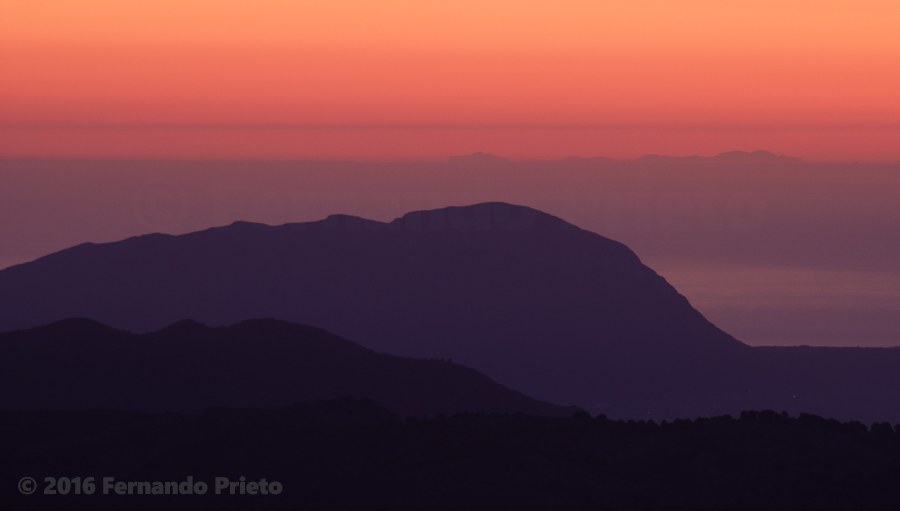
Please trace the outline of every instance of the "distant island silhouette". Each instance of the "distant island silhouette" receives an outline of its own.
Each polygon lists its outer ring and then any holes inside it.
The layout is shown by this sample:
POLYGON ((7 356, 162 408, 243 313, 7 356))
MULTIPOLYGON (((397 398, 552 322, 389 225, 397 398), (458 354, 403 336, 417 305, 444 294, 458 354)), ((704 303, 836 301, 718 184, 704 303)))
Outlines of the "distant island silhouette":
POLYGON ((801 163, 804 161, 799 158, 779 155, 763 150, 758 150, 751 152, 736 150, 726 152, 710 157, 693 156, 677 157, 662 155, 646 155, 634 160, 639 162, 677 160, 684 161, 701 162, 705 161, 714 162, 747 163, 753 163, 757 164, 764 163, 801 163))
POLYGON ((272 226, 242 222, 179 236, 152 234, 106 244, 84 244, 0 272, 0 331, 30 328, 73 317, 91 318, 119 329, 150 333, 187 317, 212 326, 230 325, 251 318, 268 317, 317 326, 376 351, 417 358, 450 358, 532 398, 563 405, 574 405, 615 418, 654 418, 695 417, 767 408, 864 421, 900 420, 900 349, 808 348, 750 348, 708 322, 687 300, 624 245, 534 209, 502 203, 413 212, 387 223, 338 214, 317 222, 272 226))
MULTIPOLYGON (((642 162, 683 161, 696 162, 743 163, 801 163, 805 161, 800 158, 776 154, 765 150, 757 150, 750 152, 739 150, 732 150, 708 157, 696 155, 686 156, 673 156, 653 154, 648 154, 632 160, 622 160, 603 156, 585 157, 570 156, 563 160, 569 162, 614 163, 627 161, 642 162)), ((510 162, 507 158, 494 155, 490 153, 477 152, 469 155, 460 155, 450 156, 448 161, 452 164, 469 165, 486 165, 510 162)))

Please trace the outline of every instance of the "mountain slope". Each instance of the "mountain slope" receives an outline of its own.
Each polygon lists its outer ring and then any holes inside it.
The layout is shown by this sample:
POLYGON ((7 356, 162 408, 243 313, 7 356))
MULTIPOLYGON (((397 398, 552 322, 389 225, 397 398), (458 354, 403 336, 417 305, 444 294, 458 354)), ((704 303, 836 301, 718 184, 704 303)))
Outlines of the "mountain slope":
POLYGON ((198 411, 215 406, 275 408, 293 403, 346 396, 372 399, 403 415, 469 412, 521 412, 526 414, 568 416, 575 410, 537 401, 500 385, 474 370, 446 361, 412 359, 377 353, 321 329, 277 320, 247 320, 228 327, 211 328, 187 319, 149 334, 132 334, 86 319, 70 319, 37 328, 0 334, 0 409, 72 409, 111 408, 142 411, 198 411))
POLYGON ((88 317, 119 328, 142 332, 152 331, 187 317, 215 326, 257 317, 270 317, 319 326, 375 350, 404 356, 450 358, 484 373, 503 384, 543 400, 592 407, 631 406, 621 387, 652 387, 696 365, 713 366, 718 357, 750 349, 706 321, 686 299, 621 244, 532 209, 500 203, 410 213, 387 224, 338 214, 318 222, 274 227, 243 222, 180 236, 153 234, 107 244, 84 244, 0 272, 0 330, 27 328, 70 317, 88 317), (656 381, 645 381, 646 367, 657 367, 656 381))
POLYGON ((102 245, 84 244, 0 272, 0 331, 31 327, 71 317, 88 317, 121 329, 150 332, 188 317, 216 327, 252 318, 271 317, 320 327, 379 352, 422 358, 450 358, 516 390, 543 401, 577 406, 616 418, 667 418, 712 415, 769 408, 849 419, 900 421, 900 349, 750 348, 715 327, 625 246, 535 210, 496 202, 410 213, 387 224, 339 214, 318 222, 272 226, 244 222, 179 236, 153 234, 102 245))

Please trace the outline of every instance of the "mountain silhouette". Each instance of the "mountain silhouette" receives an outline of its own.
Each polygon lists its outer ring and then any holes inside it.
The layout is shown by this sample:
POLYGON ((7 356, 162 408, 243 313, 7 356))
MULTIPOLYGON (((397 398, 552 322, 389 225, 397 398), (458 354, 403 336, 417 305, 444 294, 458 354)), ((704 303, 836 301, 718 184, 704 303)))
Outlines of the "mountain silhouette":
POLYGON ((155 331, 186 317, 214 326, 229 325, 249 318, 270 317, 320 327, 376 351, 417 358, 450 358, 534 399, 583 408, 617 418, 667 418, 712 415, 768 408, 860 420, 900 420, 900 349, 750 348, 711 324, 690 303, 624 245, 533 209, 501 203, 413 212, 387 223, 338 214, 317 222, 272 226, 243 222, 179 236, 152 234, 106 244, 84 244, 0 272, 0 331, 28 328, 72 317, 91 318, 120 329, 142 332, 155 331))
POLYGON ((750 152, 735 150, 726 152, 710 157, 703 157, 698 155, 694 155, 679 157, 652 154, 643 156, 635 160, 636 162, 649 163, 681 162, 686 163, 701 163, 708 162, 731 163, 751 163, 755 164, 778 163, 803 163, 801 158, 779 155, 763 150, 758 150, 750 152))
POLYGON ((419 360, 378 353, 317 328, 271 319, 246 320, 229 327, 212 328, 190 320, 181 321, 154 333, 138 334, 117 330, 92 320, 75 318, 32 329, 0 334, 0 409, 86 409, 105 408, 152 412, 174 411, 197 412, 210 407, 253 407, 276 408, 298 402, 312 402, 345 396, 371 399, 404 416, 415 416, 469 412, 506 412, 569 417, 577 408, 566 408, 534 400, 507 388, 471 369, 443 360, 419 360))
POLYGON ((632 374, 655 357, 660 362, 682 360, 704 364, 712 354, 749 349, 705 320, 681 295, 622 244, 578 228, 537 210, 500 203, 408 213, 388 224, 339 214, 318 222, 272 226, 244 222, 179 236, 152 234, 107 244, 84 244, 0 272, 0 331, 28 328, 72 317, 87 317, 121 329, 142 332, 157 330, 186 317, 217 327, 256 317, 271 317, 318 326, 377 351, 420 358, 452 358, 528 395, 560 404, 607 405, 618 399, 623 373, 632 374))
POLYGON ((718 154, 710 159, 726 162, 766 163, 800 163, 804 161, 801 158, 779 155, 763 150, 758 150, 750 152, 736 150, 718 154))

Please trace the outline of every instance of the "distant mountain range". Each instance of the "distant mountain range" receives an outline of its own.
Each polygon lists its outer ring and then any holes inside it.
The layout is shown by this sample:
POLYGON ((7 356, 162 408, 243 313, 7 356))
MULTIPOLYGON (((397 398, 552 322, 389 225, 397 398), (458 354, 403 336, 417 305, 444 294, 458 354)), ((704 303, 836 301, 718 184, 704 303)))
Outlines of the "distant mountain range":
POLYGON ((698 162, 704 161, 717 162, 744 163, 752 163, 756 164, 765 163, 803 163, 801 158, 779 155, 763 150, 758 150, 750 152, 736 150, 722 153, 711 157, 702 157, 697 155, 681 157, 676 157, 660 155, 646 155, 634 161, 642 162, 647 161, 655 161, 674 160, 698 162))
POLYGON ((613 417, 655 418, 692 417, 767 408, 862 420, 900 420, 900 349, 749 348, 714 326, 626 246, 533 209, 499 202, 410 213, 387 224, 340 214, 318 222, 272 226, 244 222, 179 236, 152 234, 106 244, 84 244, 0 272, 0 331, 28 328, 72 317, 84 317, 136 332, 156 331, 186 317, 214 326, 233 324, 249 318, 269 317, 318 326, 379 352, 422 358, 450 358, 516 390, 543 401, 577 406, 613 417))
POLYGON ((473 370, 448 361, 419 360, 378 353, 317 328, 271 319, 247 320, 229 327, 211 328, 188 319, 151 334, 132 334, 86 319, 71 319, 32 329, 0 334, 0 409, 27 410, 52 410, 105 408, 153 412, 178 411, 197 413, 209 407, 251 407, 276 408, 295 403, 349 396, 374 400, 403 417, 468 412, 524 413, 534 415, 569 416, 579 408, 566 408, 534 400, 507 388, 473 370))
MULTIPOLYGON (((764 150, 757 150, 750 152, 738 150, 734 150, 707 157, 697 155, 685 156, 674 156, 650 154, 639 157, 633 161, 638 163, 649 162, 677 161, 700 162, 706 161, 713 162, 738 163, 801 163, 805 161, 800 158, 775 154, 764 150)), ((509 159, 488 153, 478 152, 468 155, 462 155, 452 156, 448 159, 451 164, 478 165, 488 165, 508 163, 509 159)), ((566 157, 565 161, 570 162, 619 163, 628 160, 622 160, 601 156, 594 157, 566 157)))

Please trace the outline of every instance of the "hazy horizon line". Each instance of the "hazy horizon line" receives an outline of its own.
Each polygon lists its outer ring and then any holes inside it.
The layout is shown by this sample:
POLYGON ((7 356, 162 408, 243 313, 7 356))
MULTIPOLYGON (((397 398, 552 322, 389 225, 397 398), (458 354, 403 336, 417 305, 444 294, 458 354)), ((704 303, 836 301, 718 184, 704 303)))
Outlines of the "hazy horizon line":
POLYGON ((442 122, 117 122, 95 121, 0 121, 0 129, 6 130, 17 129, 33 130, 48 129, 74 129, 97 130, 115 129, 132 130, 367 130, 374 129, 397 130, 422 129, 429 130, 653 130, 683 129, 688 130, 808 130, 900 130, 900 122, 805 122, 801 123, 781 122, 654 122, 572 123, 533 122, 515 123, 502 122, 494 123, 442 122))
MULTIPOLYGON (((631 158, 624 158, 595 154, 582 156, 574 154, 556 157, 526 157, 506 156, 483 150, 462 154, 445 154, 428 157, 415 156, 403 157, 399 156, 385 157, 350 157, 342 158, 334 157, 316 158, 312 157, 256 156, 213 156, 209 155, 195 156, 184 155, 176 157, 162 155, 158 156, 137 155, 133 156, 112 155, 108 156, 98 155, 94 156, 12 155, 0 154, 0 161, 59 161, 110 162, 117 161, 140 162, 199 162, 222 163, 388 163, 406 164, 427 163, 451 163, 454 158, 463 158, 480 154, 510 163, 549 163, 573 160, 608 160, 620 163, 633 163, 646 158, 669 158, 675 160, 691 159, 712 160, 719 156, 731 153, 743 153, 749 155, 760 152, 764 152, 778 158, 791 160, 795 163, 814 164, 900 165, 900 160, 864 159, 813 159, 777 153, 764 149, 743 150, 739 149, 731 149, 712 154, 704 155, 695 153, 677 154, 647 153, 631 158)), ((741 160, 731 160, 738 164, 741 160)), ((742 160, 751 163, 753 160, 742 160)), ((722 163, 730 163, 727 159, 722 163)), ((4 129, 0 123, 0 130, 4 129)))

